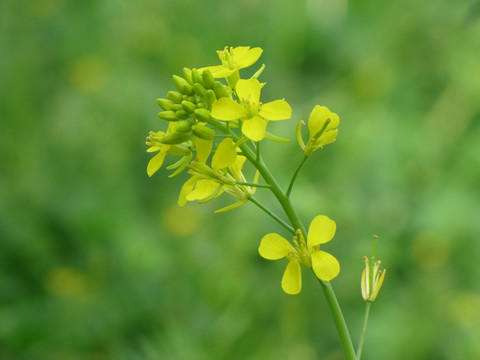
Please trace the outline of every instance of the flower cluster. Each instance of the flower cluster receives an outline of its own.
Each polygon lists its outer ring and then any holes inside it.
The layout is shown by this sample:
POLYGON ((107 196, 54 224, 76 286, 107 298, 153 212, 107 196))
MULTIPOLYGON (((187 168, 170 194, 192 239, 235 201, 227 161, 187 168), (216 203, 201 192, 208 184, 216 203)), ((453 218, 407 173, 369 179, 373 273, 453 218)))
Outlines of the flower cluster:
MULTIPOLYGON (((206 203, 226 193, 237 200, 216 212, 232 210, 251 200, 281 223, 280 219, 261 206, 253 197, 258 187, 275 188, 274 195, 288 198, 291 188, 283 194, 277 184, 271 180, 261 158, 259 142, 267 139, 279 142, 289 142, 267 131, 270 123, 290 119, 292 115, 292 108, 285 99, 262 101, 261 94, 265 84, 258 79, 266 65, 261 66, 251 77, 241 78, 240 71, 255 64, 263 52, 262 48, 241 46, 217 51, 221 64, 195 69, 183 68, 183 76, 174 75, 173 80, 176 90, 169 91, 165 97, 155 100, 162 110, 157 116, 168 124, 166 130, 151 131, 147 138, 148 152, 156 153, 147 164, 147 176, 151 176, 162 167, 167 156, 178 157, 167 169, 172 171, 170 178, 188 169, 189 177, 182 186, 178 200, 179 206, 184 206, 189 202, 206 203), (248 182, 243 169, 247 160, 257 169, 248 182), (260 173, 267 184, 259 184, 260 173)), ((270 233, 263 238, 259 249, 260 255, 267 259, 287 258, 289 262, 282 280, 282 287, 288 294, 297 294, 301 288, 301 266, 311 268, 319 280, 328 281, 336 277, 340 269, 338 261, 331 255, 320 249, 320 245, 332 240, 336 227, 335 222, 326 216, 317 216, 312 221, 308 234, 296 231, 292 244, 278 234, 270 233)), ((316 105, 307 121, 310 137, 306 145, 303 141, 301 131, 302 120, 297 127, 297 140, 305 156, 309 156, 316 150, 335 141, 340 118, 325 107, 316 105)), ((300 228, 299 224, 292 223, 296 229, 300 228)))

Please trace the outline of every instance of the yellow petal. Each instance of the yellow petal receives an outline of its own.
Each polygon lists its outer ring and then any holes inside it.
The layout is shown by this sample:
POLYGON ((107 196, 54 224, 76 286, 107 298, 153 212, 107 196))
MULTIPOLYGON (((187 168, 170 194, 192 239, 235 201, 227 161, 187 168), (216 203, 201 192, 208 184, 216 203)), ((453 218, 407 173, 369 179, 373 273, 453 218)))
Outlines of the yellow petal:
POLYGON ((330 254, 326 252, 322 251, 316 251, 311 255, 312 263, 312 267, 315 274, 320 280, 329 281, 336 277, 340 271, 340 265, 336 258, 330 254))
POLYGON ((246 199, 239 202, 234 203, 230 205, 215 211, 215 213, 221 213, 229 211, 237 208, 245 204, 248 200, 247 201, 246 199))
POLYGON ((234 163, 237 156, 236 149, 232 138, 225 138, 218 146, 214 155, 212 159, 212 168, 215 170, 222 169, 227 167, 234 163))
POLYGON ((301 270, 298 260, 293 260, 288 263, 282 279, 282 288, 287 294, 294 295, 298 294, 301 290, 302 285, 301 270))
POLYGON ((330 111, 327 107, 323 106, 316 105, 312 111, 309 117, 308 124, 308 126, 311 136, 315 136, 322 128, 324 126, 325 122, 328 118, 330 118, 332 113, 330 111))
POLYGON ((198 160, 202 162, 202 163, 206 163, 207 160, 211 152, 213 144, 213 140, 209 140, 198 138, 200 137, 196 137, 194 138, 198 160))
POLYGON ((287 256, 290 253, 295 251, 292 245, 284 238, 278 234, 274 233, 269 233, 262 238, 260 245, 258 249, 260 255, 264 258, 270 260, 277 260, 287 256))
POLYGON ((277 100, 262 105, 259 112, 259 115, 266 119, 271 120, 283 120, 291 118, 292 111, 291 107, 286 101, 282 100, 277 100))
POLYGON ((249 138, 254 141, 261 141, 265 137, 267 122, 259 116, 254 116, 253 118, 245 120, 242 125, 242 133, 249 138))
POLYGON ((222 78, 226 77, 230 75, 235 71, 234 69, 230 69, 227 67, 223 65, 218 65, 216 66, 211 66, 198 69, 199 72, 201 73, 207 69, 211 72, 213 77, 216 78, 222 78))
POLYGON ((315 246, 321 244, 325 243, 331 240, 335 234, 336 228, 336 223, 328 217, 323 215, 315 216, 310 225, 308 234, 307 239, 308 248, 310 249, 315 246))
POLYGON ((247 115, 245 110, 239 103, 230 98, 223 97, 219 99, 212 105, 211 116, 216 119, 228 121, 235 120, 241 117, 247 115))
POLYGON ((258 60, 261 55, 263 51, 260 47, 253 48, 245 52, 244 49, 238 49, 241 47, 238 47, 233 50, 235 58, 237 69, 240 69, 245 68, 253 64, 258 60))
POLYGON ((161 150, 161 147, 159 146, 154 146, 150 147, 145 151, 150 152, 155 152, 161 150))
POLYGON ((255 103, 259 104, 261 88, 262 86, 257 79, 250 79, 246 80, 244 79, 239 79, 236 85, 236 90, 238 97, 244 101, 243 99, 247 100, 251 103, 255 103))
POLYGON ((245 181, 243 177, 242 170, 242 168, 246 160, 246 157, 239 154, 233 164, 229 165, 229 168, 232 173, 234 177, 237 181, 245 181))
POLYGON ((206 179, 202 179, 197 181, 194 188, 186 197, 187 201, 201 200, 206 198, 213 194, 218 188, 220 184, 212 180, 206 179))
POLYGON ((198 177, 194 176, 187 180, 183 185, 179 195, 178 204, 181 208, 182 207, 187 203, 187 197, 193 189, 198 179, 198 177))
POLYGON ((160 169, 163 164, 166 155, 166 151, 161 151, 152 158, 150 160, 147 166, 147 173, 150 178, 154 173, 160 169))

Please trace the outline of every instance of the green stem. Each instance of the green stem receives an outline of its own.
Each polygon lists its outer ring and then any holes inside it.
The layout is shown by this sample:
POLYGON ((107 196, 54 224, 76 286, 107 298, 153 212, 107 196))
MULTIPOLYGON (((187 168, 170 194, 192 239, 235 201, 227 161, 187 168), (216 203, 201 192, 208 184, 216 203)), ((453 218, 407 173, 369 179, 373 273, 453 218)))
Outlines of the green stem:
POLYGON ((240 182, 238 181, 234 183, 237 185, 242 185, 255 187, 262 188, 268 188, 272 187, 268 184, 261 184, 249 182, 240 182))
POLYGON ((369 315, 371 305, 371 301, 367 301, 366 304, 364 320, 361 334, 356 354, 357 360, 360 360, 363 348, 366 331, 369 315))
POLYGON ((288 224, 258 201, 253 197, 249 197, 249 200, 256 205, 271 217, 277 222, 284 227, 290 232, 295 235, 295 230, 288 224))
POLYGON ((306 154, 299 164, 293 175, 287 190, 286 195, 288 197, 289 197, 295 181, 298 174, 308 157, 306 154))
MULTIPOLYGON (((266 183, 271 186, 270 190, 277 199, 292 225, 293 229, 300 229, 306 238, 307 232, 299 216, 295 210, 288 196, 284 193, 279 185, 264 163, 259 153, 257 161, 257 153, 253 151, 243 143, 240 147, 244 156, 252 163, 262 176, 266 183)), ((320 281, 322 285, 327 302, 333 317, 345 356, 347 360, 356 360, 354 348, 342 312, 330 283, 328 282, 320 281)), ((212 120, 211 123, 223 132, 231 134, 234 141, 238 141, 238 135, 216 120, 212 120)))

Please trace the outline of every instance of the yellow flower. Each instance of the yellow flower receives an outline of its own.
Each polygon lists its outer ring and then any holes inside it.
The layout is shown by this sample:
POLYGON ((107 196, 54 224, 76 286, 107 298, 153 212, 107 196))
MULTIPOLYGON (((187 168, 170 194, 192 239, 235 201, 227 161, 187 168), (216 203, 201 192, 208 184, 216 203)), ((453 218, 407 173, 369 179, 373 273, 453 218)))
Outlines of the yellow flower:
POLYGON ((195 138, 197 153, 197 160, 192 163, 189 173, 193 175, 184 185, 181 190, 178 202, 180 206, 184 206, 189 201, 199 200, 201 202, 206 202, 220 195, 223 191, 222 186, 224 182, 224 172, 222 169, 227 168, 234 163, 237 157, 235 146, 231 138, 226 138, 219 144, 211 162, 211 167, 205 164, 210 153, 212 145, 211 141, 195 138))
POLYGON ((242 79, 237 82, 236 91, 240 104, 230 98, 224 97, 219 99, 212 105, 211 116, 217 119, 227 121, 234 121, 238 119, 242 119, 242 133, 247 137, 254 141, 261 141, 265 136, 266 132, 267 120, 284 120, 291 117, 292 110, 289 104, 284 100, 277 100, 263 104, 260 101, 260 93, 263 85, 256 79, 252 79, 246 80, 242 79))
POLYGON ((198 70, 201 72, 207 69, 211 72, 214 78, 223 78, 227 77, 241 69, 248 67, 256 62, 264 51, 261 48, 257 47, 250 49, 250 47, 241 46, 239 47, 232 48, 225 47, 223 51, 217 51, 219 57, 223 65, 205 67, 198 70))
POLYGON ((157 132, 150 132, 146 143, 149 147, 146 152, 159 152, 152 158, 151 158, 147 166, 147 173, 149 177, 159 170, 163 164, 167 154, 185 157, 180 161, 190 161, 191 149, 191 142, 189 141, 179 144, 170 145, 161 143, 161 139, 175 131, 175 126, 173 122, 171 122, 166 132, 161 131, 157 132))
POLYGON ((327 107, 316 105, 309 116, 308 125, 310 136, 307 146, 303 142, 300 131, 300 126, 303 122, 302 120, 297 127, 297 140, 307 156, 311 155, 312 152, 322 147, 335 141, 338 131, 337 127, 338 127, 340 121, 339 117, 336 113, 332 113, 327 107))
POLYGON ((310 225, 306 243, 300 230, 297 231, 297 235, 294 239, 295 247, 283 237, 275 233, 268 234, 263 237, 259 248, 259 252, 262 257, 269 260, 277 260, 286 257, 289 261, 283 276, 281 285, 283 290, 288 294, 294 295, 299 293, 302 287, 301 266, 312 268, 318 279, 325 281, 329 281, 336 277, 340 270, 340 266, 336 258, 324 251, 320 250, 320 245, 329 242, 334 236, 336 229, 336 223, 325 215, 319 215, 314 218, 310 225))

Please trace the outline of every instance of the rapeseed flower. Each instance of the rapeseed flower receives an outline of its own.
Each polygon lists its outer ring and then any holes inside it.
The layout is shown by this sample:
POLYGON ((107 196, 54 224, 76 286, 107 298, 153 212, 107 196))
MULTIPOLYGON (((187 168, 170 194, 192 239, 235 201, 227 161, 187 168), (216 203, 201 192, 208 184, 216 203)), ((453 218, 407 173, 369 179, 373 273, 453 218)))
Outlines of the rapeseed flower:
POLYGON ((301 147, 304 151, 305 155, 309 156, 316 150, 335 141, 338 133, 338 126, 340 121, 339 117, 336 113, 332 113, 327 107, 316 105, 309 116, 308 125, 310 136, 307 144, 305 145, 301 136, 300 130, 300 126, 303 122, 302 120, 297 127, 297 139, 301 147))
POLYGON ((202 68, 198 70, 202 72, 207 69, 211 72, 214 78, 225 78, 240 70, 240 69, 248 67, 255 63, 260 57, 263 51, 261 48, 257 47, 250 49, 250 46, 241 46, 237 47, 225 47, 223 51, 221 50, 217 51, 219 58, 223 65, 211 66, 202 68))
POLYGON ((219 99, 212 105, 211 116, 219 120, 230 121, 242 120, 242 132, 245 136, 254 141, 260 141, 265 137, 268 120, 272 121, 290 119, 292 110, 289 104, 284 100, 277 100, 263 104, 260 101, 260 93, 263 86, 257 79, 250 79, 246 80, 242 79, 237 81, 236 92, 239 103, 231 98, 224 97, 219 99))
POLYGON ((306 242, 300 229, 294 239, 295 247, 287 240, 280 235, 275 233, 268 234, 263 237, 260 244, 259 252, 262 257, 269 260, 277 260, 283 258, 287 258, 289 262, 284 273, 281 284, 283 290, 288 294, 294 295, 299 293, 302 287, 301 266, 312 268, 318 279, 325 281, 329 281, 336 277, 340 270, 340 266, 336 258, 327 252, 320 250, 320 245, 329 242, 334 236, 336 229, 336 223, 325 215, 318 215, 311 222, 308 233, 306 242))

